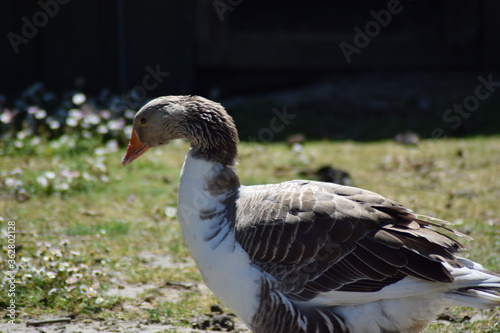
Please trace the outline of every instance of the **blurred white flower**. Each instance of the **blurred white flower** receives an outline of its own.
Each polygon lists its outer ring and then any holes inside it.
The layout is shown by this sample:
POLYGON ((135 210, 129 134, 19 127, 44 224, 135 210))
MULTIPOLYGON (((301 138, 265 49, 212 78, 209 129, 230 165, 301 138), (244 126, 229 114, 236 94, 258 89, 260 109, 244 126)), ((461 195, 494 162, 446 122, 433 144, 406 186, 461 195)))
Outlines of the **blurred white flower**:
POLYGON ((50 129, 55 130, 55 129, 59 129, 61 124, 60 123, 60 122, 50 117, 45 121, 48 123, 50 129))
POLYGON ((103 119, 110 119, 111 117, 111 112, 108 110, 102 110, 100 114, 103 119))
POLYGON ((108 124, 108 128, 112 130, 121 130, 124 128, 125 124, 125 122, 123 118, 119 118, 119 119, 109 121, 108 124))
POLYGON ((92 133, 88 131, 83 131, 82 134, 83 137, 87 139, 90 139, 92 137, 92 133))
POLYGON ((119 148, 117 140, 113 139, 111 140, 110 140, 106 143, 106 147, 108 151, 108 152, 113 153, 113 152, 117 152, 119 148))
POLYGON ((132 133, 133 127, 132 125, 127 125, 129 126, 125 126, 123 130, 124 135, 128 138, 129 137, 130 137, 132 133))
POLYGON ((100 119, 96 114, 90 114, 85 117, 84 118, 83 122, 91 125, 95 125, 99 124, 101 120, 100 119))
POLYGON ((107 170, 107 169, 103 162, 100 160, 101 161, 96 161, 95 165, 94 163, 94 168, 98 171, 102 172, 106 172, 107 170))
POLYGON ((96 277, 102 276, 103 274, 101 270, 93 270, 92 273, 93 276, 96 277))
POLYGON ((32 146, 36 146, 40 144, 41 140, 40 141, 40 137, 36 136, 38 137, 33 137, 30 141, 30 145, 32 146))
POLYGON ((95 178, 87 172, 83 172, 82 174, 82 178, 86 181, 91 181, 95 180, 95 178))
POLYGON ((10 178, 10 177, 5 179, 4 183, 7 188, 18 188, 22 186, 23 184, 24 183, 20 180, 14 178, 10 178))
POLYGON ((81 120, 84 116, 84 113, 79 109, 75 108, 68 110, 68 117, 73 118, 77 120, 81 120))
POLYGON ((61 262, 63 263, 59 263, 58 270, 59 271, 66 271, 66 269, 71 265, 67 262, 61 262))
POLYGON ((92 297, 96 297, 98 294, 96 290, 94 288, 90 287, 89 287, 87 291, 85 293, 87 296, 92 297))
POLYGON ((54 172, 50 171, 46 171, 45 173, 45 177, 47 177, 49 179, 53 179, 57 176, 56 175, 54 172))
POLYGON ((77 93, 72 96, 72 101, 75 105, 79 105, 83 104, 86 100, 86 95, 82 93, 77 93))
POLYGON ((23 174, 23 170, 20 168, 15 168, 13 169, 8 173, 12 176, 21 176, 23 174))
POLYGON ((62 257, 62 253, 60 249, 56 248, 52 248, 50 251, 50 253, 56 257, 62 257))
POLYGON ((47 115, 47 114, 46 110, 42 109, 40 109, 35 112, 34 117, 37 119, 44 119, 47 115))
POLYGON ((78 125, 78 121, 75 118, 69 117, 67 118, 66 119, 66 125, 70 127, 75 127, 78 125))
POLYGON ((70 276, 70 277, 66 279, 66 283, 69 284, 73 284, 79 281, 79 278, 75 276, 70 276))
POLYGON ((69 286, 68 286, 64 289, 67 289, 65 290, 69 292, 76 288, 76 286, 75 285, 71 285, 69 286))
POLYGON ((95 299, 95 303, 98 304, 100 304, 104 302, 105 301, 104 298, 100 297, 99 297, 95 299))
POLYGON ((101 124, 101 125, 98 126, 97 131, 100 134, 104 134, 108 133, 109 130, 108 129, 106 126, 101 124))
POLYGON ((95 154, 98 155, 103 155, 107 154, 107 150, 108 149, 104 148, 100 147, 102 148, 96 148, 95 150, 95 154))
POLYGON ((133 110, 127 109, 124 114, 127 119, 133 119, 135 117, 135 113, 137 113, 133 110))
POLYGON ((66 178, 70 180, 72 180, 76 178, 79 178, 81 174, 80 173, 79 171, 73 171, 65 169, 60 172, 60 176, 66 178))
POLYGON ((70 185, 67 183, 59 183, 61 184, 57 184, 53 187, 57 190, 62 191, 68 191, 70 189, 70 185))
POLYGON ((15 116, 18 113, 9 109, 4 109, 2 113, 0 115, 0 122, 4 123, 5 124, 9 124, 15 116))
POLYGON ((39 107, 35 106, 29 106, 27 110, 28 114, 35 114, 39 109, 39 107))
POLYGON ((47 273, 46 271, 46 276, 50 278, 50 279, 54 279, 56 277, 56 273, 52 272, 53 271, 48 271, 47 273))
POLYGON ((30 133, 30 132, 26 130, 22 130, 22 131, 17 132, 16 136, 18 140, 23 140, 32 133, 30 133))
POLYGON ((51 288, 53 289, 49 290, 48 294, 51 295, 56 292, 57 292, 58 289, 56 288, 51 288))
POLYGON ((40 186, 44 188, 47 188, 49 184, 49 183, 46 177, 40 176, 38 178, 37 176, 37 181, 40 186))
POLYGON ((175 217, 177 213, 177 209, 174 207, 173 207, 170 206, 165 208, 165 213, 167 217, 175 217))

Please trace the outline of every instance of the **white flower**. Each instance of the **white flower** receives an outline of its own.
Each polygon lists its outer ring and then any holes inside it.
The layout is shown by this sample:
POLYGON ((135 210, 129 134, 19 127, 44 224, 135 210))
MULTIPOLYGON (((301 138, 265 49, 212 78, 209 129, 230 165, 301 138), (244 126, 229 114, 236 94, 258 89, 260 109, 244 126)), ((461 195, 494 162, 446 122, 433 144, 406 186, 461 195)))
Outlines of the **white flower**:
POLYGON ((173 207, 170 206, 165 208, 165 213, 167 217, 175 217, 177 213, 177 209, 174 207, 173 207))
POLYGON ((50 295, 54 293, 58 290, 57 288, 53 288, 47 293, 50 295))
POLYGON ((70 185, 67 183, 59 183, 61 184, 57 184, 53 187, 57 190, 64 191, 66 191, 70 189, 70 185))
POLYGON ((94 288, 90 287, 89 287, 87 291, 86 290, 85 294, 90 297, 94 297, 98 295, 97 291, 94 288))
POLYGON ((108 153, 107 149, 105 148, 96 148, 95 150, 95 154, 98 155, 104 155, 108 153))
POLYGON ((54 248, 50 250, 51 254, 55 256, 56 257, 62 257, 62 251, 61 253, 60 249, 56 248, 54 248))
POLYGON ((66 125, 70 126, 71 127, 75 127, 78 125, 78 121, 75 118, 69 117, 66 120, 66 125))
POLYGON ((31 146, 35 146, 39 145, 41 141, 40 138, 41 137, 36 136, 38 137, 35 137, 30 140, 30 144, 31 146))
POLYGON ((42 119, 46 117, 47 115, 47 114, 46 110, 42 109, 40 109, 35 112, 34 117, 37 119, 42 119))
POLYGON ((54 279, 56 277, 56 273, 52 272, 53 271, 50 271, 46 272, 47 277, 51 278, 49 279, 54 279))
POLYGON ((87 139, 90 139, 92 137, 92 133, 88 131, 83 131, 82 134, 83 137, 87 139))
POLYGON ((9 124, 12 120, 16 114, 16 112, 14 112, 8 109, 4 109, 2 113, 0 115, 0 122, 4 123, 5 124, 9 124))
POLYGON ((103 161, 99 161, 94 164, 95 169, 101 172, 106 172, 107 168, 106 167, 102 162, 103 161))
POLYGON ((100 297, 99 297, 95 299, 95 303, 98 304, 100 304, 104 302, 105 301, 104 298, 100 297))
POLYGON ((37 181, 40 186, 44 188, 48 187, 49 184, 47 178, 42 176, 38 176, 40 177, 37 177, 37 181))
POLYGON ((12 170, 11 170, 9 174, 13 176, 19 176, 23 174, 23 170, 20 168, 16 168, 12 170))
POLYGON ((124 114, 127 119, 133 119, 135 117, 135 113, 137 113, 133 110, 129 109, 127 109, 124 114))
POLYGON ((95 114, 88 114, 84 119, 84 123, 86 123, 92 125, 96 125, 100 123, 100 118, 95 114))
POLYGON ((113 140, 109 140, 106 144, 106 147, 108 151, 108 152, 113 153, 113 152, 117 152, 119 148, 118 143, 115 139, 111 139, 113 140))
POLYGON ((82 93, 77 93, 72 96, 72 101, 75 105, 79 105, 83 104, 86 100, 86 95, 82 93))
POLYGON ((14 178, 9 178, 11 177, 7 178, 6 178, 4 182, 5 186, 9 188, 18 188, 22 186, 23 184, 21 180, 18 180, 14 178))
POLYGON ((93 270, 92 273, 93 276, 96 277, 102 276, 103 274, 101 270, 93 270))
POLYGON ((78 282, 79 278, 76 276, 72 276, 66 279, 66 281, 67 284, 71 284, 70 285, 75 283, 78 282))
POLYGON ((100 114, 103 119, 109 119, 111 116, 111 112, 108 110, 102 110, 100 114))
POLYGON ((109 129, 114 130, 122 130, 124 127, 125 123, 124 119, 120 118, 118 119, 109 121, 108 124, 109 129))
POLYGON ((100 134, 106 134, 108 132, 108 128, 104 125, 102 125, 102 124, 98 126, 97 131, 100 134))
POLYGON ((124 127, 123 132, 126 137, 130 137, 132 133, 133 129, 133 126, 129 125, 124 127))
POLYGON ((51 171, 47 171, 46 173, 45 171, 45 177, 49 179, 53 179, 57 176, 56 175, 55 173, 51 171))
POLYGON ((49 128, 53 130, 61 128, 60 127, 60 122, 54 119, 49 117, 48 119, 47 117, 47 122, 49 126, 49 128))
POLYGON ((16 135, 17 139, 22 140, 26 138, 30 133, 28 131, 22 130, 24 131, 18 131, 16 135))

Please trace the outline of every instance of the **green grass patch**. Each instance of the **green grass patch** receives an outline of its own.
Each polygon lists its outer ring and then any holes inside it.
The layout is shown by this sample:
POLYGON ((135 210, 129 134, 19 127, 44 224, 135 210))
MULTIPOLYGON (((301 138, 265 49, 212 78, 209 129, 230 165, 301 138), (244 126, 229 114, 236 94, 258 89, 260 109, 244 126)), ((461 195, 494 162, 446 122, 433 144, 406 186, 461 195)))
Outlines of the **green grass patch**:
MULTIPOLYGON (((185 247, 175 215, 179 174, 188 145, 182 140, 165 147, 152 150, 125 169, 120 164, 124 149, 97 154, 92 142, 76 143, 80 150, 72 152, 62 144, 44 143, 28 152, 12 152, 4 147, 4 154, 0 160, 0 219, 2 244, 6 244, 6 226, 8 221, 15 221, 18 271, 16 287, 18 309, 24 316, 63 312, 88 314, 94 318, 140 318, 152 323, 173 323, 184 326, 198 313, 205 311, 216 299, 188 289, 177 291, 180 296, 175 301, 167 295, 148 309, 139 308, 146 296, 140 294, 129 299, 108 294, 112 289, 152 285, 162 289, 167 281, 198 285, 202 280, 185 247)), ((419 213, 434 216, 451 221, 455 228, 474 237, 473 241, 463 241, 470 249, 464 255, 485 265, 488 269, 500 271, 500 223, 498 205, 500 190, 500 137, 476 137, 464 139, 425 140, 415 147, 402 146, 391 141, 358 143, 349 141, 326 141, 306 142, 301 153, 282 143, 267 144, 241 143, 238 170, 243 185, 271 183, 304 177, 304 169, 315 170, 323 166, 331 166, 349 171, 355 186, 372 190, 395 200, 419 213)), ((465 308, 457 308, 446 312, 454 321, 433 323, 425 332, 499 332, 499 310, 482 311, 465 308)), ((7 290, 2 283, 0 294, 0 308, 7 305, 7 290)), ((0 269, 5 270, 8 264, 5 251, 0 260, 0 269)))
POLYGON ((81 236, 96 235, 98 234, 112 236, 123 235, 127 235, 130 231, 130 223, 124 221, 118 220, 111 220, 113 221, 98 223, 93 225, 89 225, 81 223, 78 223, 68 226, 65 231, 66 235, 71 236, 81 236))

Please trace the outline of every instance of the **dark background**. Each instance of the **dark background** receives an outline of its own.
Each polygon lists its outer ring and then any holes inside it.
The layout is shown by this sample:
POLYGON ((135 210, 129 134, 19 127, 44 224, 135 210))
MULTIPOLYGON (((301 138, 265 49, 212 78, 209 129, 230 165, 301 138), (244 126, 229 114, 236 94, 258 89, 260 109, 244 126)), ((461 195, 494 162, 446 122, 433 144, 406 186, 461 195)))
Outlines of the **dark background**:
POLYGON ((169 94, 199 94, 222 102, 235 117, 245 139, 269 121, 273 108, 285 108, 299 116, 276 139, 295 132, 303 132, 313 138, 354 139, 377 139, 391 137, 400 131, 413 130, 425 137, 431 137, 433 128, 442 127, 448 135, 456 136, 498 133, 500 88, 481 104, 479 109, 458 128, 453 128, 442 118, 445 111, 474 93, 480 75, 500 82, 500 1, 490 0, 401 0, 402 13, 392 15, 389 23, 347 62, 339 46, 342 41, 354 45, 355 26, 364 31, 366 23, 375 20, 370 12, 384 10, 391 1, 284 1, 244 0, 240 1, 162 0, 131 1, 65 0, 60 4, 55 0, 11 0, 0 3, 0 92, 10 103, 35 81, 43 82, 46 89, 59 94, 77 88, 89 95, 96 95, 105 88, 119 95, 142 85, 147 66, 171 73, 156 88, 147 91, 147 99, 169 94), (57 13, 15 52, 8 38, 9 32, 22 36, 23 16, 32 23, 36 14, 43 10, 41 3, 58 3, 57 13), (224 5, 229 10, 218 13, 224 5))

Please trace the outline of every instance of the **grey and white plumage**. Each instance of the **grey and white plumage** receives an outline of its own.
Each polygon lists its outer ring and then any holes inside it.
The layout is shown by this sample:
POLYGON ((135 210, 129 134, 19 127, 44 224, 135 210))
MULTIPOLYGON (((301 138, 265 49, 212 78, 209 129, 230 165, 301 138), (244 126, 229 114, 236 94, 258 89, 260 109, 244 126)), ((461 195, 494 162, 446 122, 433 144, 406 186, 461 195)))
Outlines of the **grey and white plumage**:
POLYGON ((169 143, 172 139, 187 138, 191 144, 182 172, 179 192, 178 213, 184 238, 209 288, 255 332, 418 332, 447 306, 464 305, 486 308, 500 306, 500 275, 488 271, 478 264, 456 255, 464 247, 451 237, 437 231, 441 226, 374 192, 336 184, 302 180, 266 185, 242 186, 235 171, 238 138, 234 122, 221 105, 198 96, 169 96, 157 98, 146 105, 136 114, 131 142, 122 162, 125 166, 150 148, 169 143))

